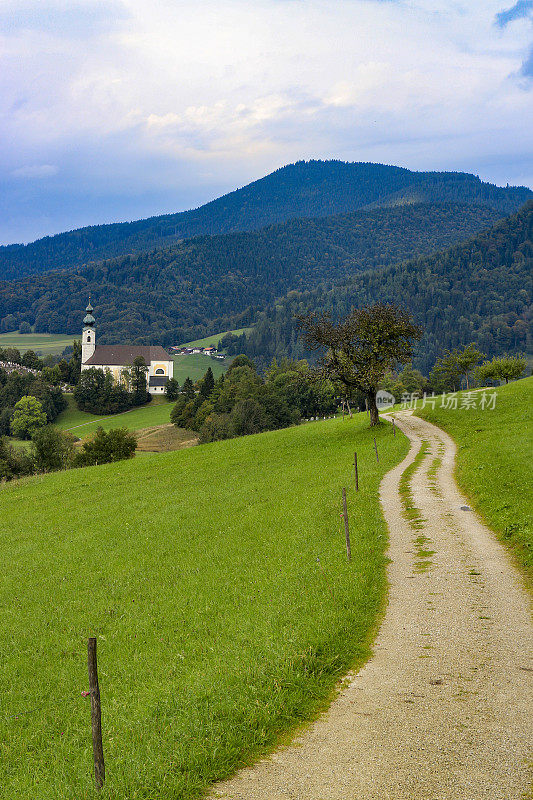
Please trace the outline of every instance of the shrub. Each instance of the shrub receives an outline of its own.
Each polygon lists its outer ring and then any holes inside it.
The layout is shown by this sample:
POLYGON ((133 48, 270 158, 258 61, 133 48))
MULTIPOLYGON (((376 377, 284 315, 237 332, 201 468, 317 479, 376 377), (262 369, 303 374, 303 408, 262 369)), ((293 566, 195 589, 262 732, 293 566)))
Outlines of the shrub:
POLYGON ((37 472, 47 472, 70 468, 73 457, 74 441, 72 436, 57 429, 51 426, 46 426, 36 431, 32 437, 32 445, 33 457, 37 472))
POLYGON ((0 437, 0 481, 4 480, 8 481, 18 477, 32 474, 34 470, 34 466, 32 458, 23 450, 19 450, 8 444, 6 437, 0 437))
POLYGON ((75 457, 75 466, 87 466, 112 462, 128 459, 134 456, 137 443, 135 435, 124 428, 119 428, 106 431, 99 427, 94 437, 83 443, 81 451, 75 457))

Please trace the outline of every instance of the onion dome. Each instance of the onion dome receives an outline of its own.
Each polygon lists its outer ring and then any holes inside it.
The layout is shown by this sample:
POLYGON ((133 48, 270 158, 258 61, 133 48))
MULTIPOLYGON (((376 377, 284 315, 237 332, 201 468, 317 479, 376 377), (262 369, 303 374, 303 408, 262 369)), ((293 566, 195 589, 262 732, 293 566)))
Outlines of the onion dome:
POLYGON ((95 319, 93 315, 92 314, 93 310, 94 310, 89 300, 88 306, 86 308, 86 315, 83 320, 84 325, 88 325, 91 326, 95 324, 95 319))

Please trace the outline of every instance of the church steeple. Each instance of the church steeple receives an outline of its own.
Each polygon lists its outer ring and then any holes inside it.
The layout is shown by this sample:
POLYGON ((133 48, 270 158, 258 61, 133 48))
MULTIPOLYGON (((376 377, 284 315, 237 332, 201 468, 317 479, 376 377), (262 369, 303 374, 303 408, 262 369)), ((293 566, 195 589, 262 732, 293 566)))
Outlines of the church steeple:
POLYGON ((91 304, 89 296, 89 302, 86 308, 86 314, 83 320, 82 343, 82 364, 84 364, 93 354, 95 350, 95 319, 92 313, 94 309, 91 304))

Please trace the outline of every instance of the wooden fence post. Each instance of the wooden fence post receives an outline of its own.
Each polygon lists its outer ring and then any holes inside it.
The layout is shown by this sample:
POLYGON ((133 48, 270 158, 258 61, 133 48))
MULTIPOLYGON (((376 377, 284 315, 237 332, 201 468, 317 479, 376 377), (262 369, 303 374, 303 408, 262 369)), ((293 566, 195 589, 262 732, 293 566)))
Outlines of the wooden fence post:
POLYGON ((395 420, 394 416, 393 418, 392 416, 392 421, 393 433, 394 437, 396 435, 395 420))
POLYGON ((349 528, 348 516, 347 507, 346 490, 344 487, 342 490, 343 509, 343 513, 345 529, 346 545, 347 555, 347 560, 350 561, 351 559, 351 550, 349 528))
POLYGON ((357 492, 359 488, 358 483, 358 467, 357 458, 357 454, 355 451, 354 455, 354 459, 355 479, 355 486, 357 492))
POLYGON ((91 719, 93 750, 95 783, 98 790, 101 789, 105 780, 105 769, 102 738, 101 717, 101 708, 97 666, 97 655, 96 650, 97 642, 96 638, 92 637, 88 641, 88 665, 89 685, 91 705, 91 719))
POLYGON ((374 446, 376 455, 377 463, 379 463, 379 457, 378 452, 377 445, 375 437, 374 438, 374 446))

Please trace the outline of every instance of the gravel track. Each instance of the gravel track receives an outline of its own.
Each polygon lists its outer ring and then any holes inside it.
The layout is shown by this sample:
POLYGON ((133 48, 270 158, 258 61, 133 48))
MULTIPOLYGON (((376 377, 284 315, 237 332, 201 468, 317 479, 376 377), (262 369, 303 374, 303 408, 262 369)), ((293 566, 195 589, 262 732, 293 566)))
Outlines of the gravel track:
POLYGON ((325 714, 296 736, 290 745, 215 787, 212 797, 242 800, 521 800, 531 787, 531 744, 533 740, 533 628, 529 599, 519 575, 493 533, 482 524, 458 490, 453 475, 456 445, 446 433, 409 413, 396 414, 396 422, 411 440, 411 450, 405 460, 385 476, 381 485, 381 505, 390 530, 389 603, 374 646, 374 655, 358 674, 353 674, 325 714), (428 452, 411 479, 411 494, 423 520, 418 530, 404 516, 398 486, 401 474, 415 457, 423 441, 429 442, 428 452))

